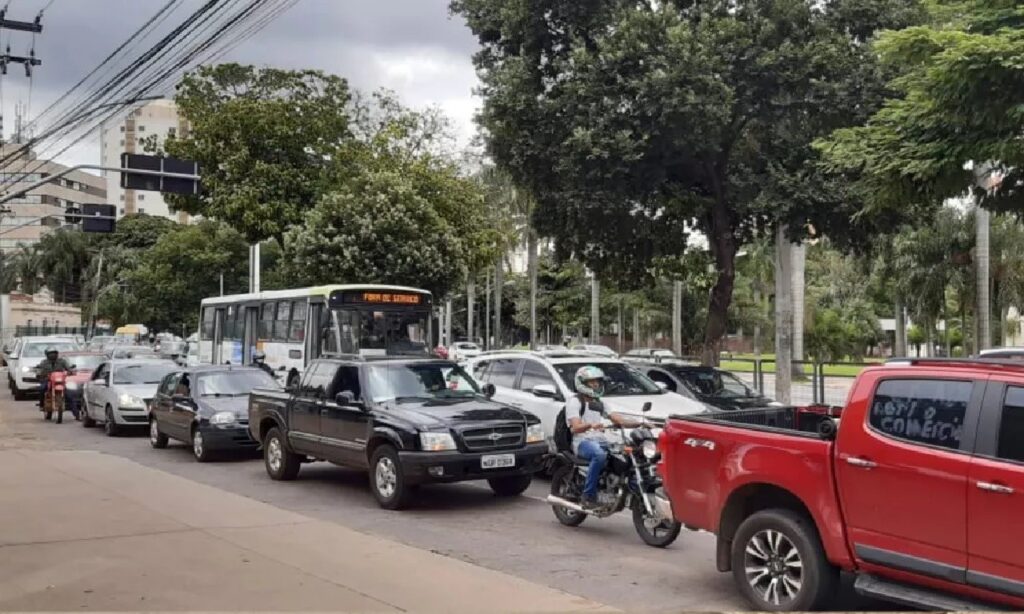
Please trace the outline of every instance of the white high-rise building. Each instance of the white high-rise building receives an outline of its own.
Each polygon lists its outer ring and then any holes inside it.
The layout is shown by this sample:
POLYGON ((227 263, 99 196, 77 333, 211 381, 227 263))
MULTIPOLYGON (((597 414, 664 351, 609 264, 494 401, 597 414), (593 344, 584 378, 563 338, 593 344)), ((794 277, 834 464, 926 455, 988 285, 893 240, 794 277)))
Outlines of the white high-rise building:
MULTIPOLYGON (((168 136, 188 136, 188 123, 179 116, 176 104, 171 100, 162 99, 150 102, 104 124, 101 128, 101 153, 103 166, 119 167, 122 152, 146 154, 144 141, 155 135, 158 146, 162 146, 168 136)), ((166 217, 187 224, 189 217, 185 212, 172 212, 160 193, 120 188, 120 173, 106 172, 108 202, 118 207, 118 217, 135 213, 166 217)))

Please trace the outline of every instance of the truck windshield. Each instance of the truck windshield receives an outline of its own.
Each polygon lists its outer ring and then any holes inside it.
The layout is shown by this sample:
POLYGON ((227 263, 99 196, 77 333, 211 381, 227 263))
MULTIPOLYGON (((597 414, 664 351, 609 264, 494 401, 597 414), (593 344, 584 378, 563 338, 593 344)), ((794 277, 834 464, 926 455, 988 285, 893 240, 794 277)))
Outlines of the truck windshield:
POLYGON ((376 403, 391 401, 397 402, 423 400, 471 398, 479 393, 479 389, 471 377, 459 366, 445 361, 413 364, 390 364, 370 365, 367 370, 367 381, 370 398, 376 403))
POLYGON ((554 365, 559 374, 570 390, 575 390, 575 375, 578 369, 589 364, 597 367, 602 370, 606 378, 605 391, 605 396, 628 396, 660 394, 664 393, 654 382, 625 364, 615 363, 566 363, 554 365))

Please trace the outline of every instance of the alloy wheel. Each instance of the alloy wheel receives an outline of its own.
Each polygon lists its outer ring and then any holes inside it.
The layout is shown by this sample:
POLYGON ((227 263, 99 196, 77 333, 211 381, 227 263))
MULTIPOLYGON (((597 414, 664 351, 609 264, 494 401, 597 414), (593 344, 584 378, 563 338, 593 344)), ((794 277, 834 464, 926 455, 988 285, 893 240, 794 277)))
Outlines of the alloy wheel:
POLYGON ((791 602, 797 598, 803 585, 803 562, 795 544, 784 534, 778 530, 767 529, 757 533, 750 538, 745 549, 744 562, 745 575, 751 587, 766 603, 778 606, 791 602))
POLYGON ((276 473, 280 471, 283 457, 283 452, 280 441, 275 437, 269 440, 267 444, 267 463, 271 470, 276 473))
POLYGON ((391 498, 395 493, 397 486, 397 471, 394 464, 390 458, 383 456, 378 461, 375 471, 376 483, 376 487, 381 496, 387 499, 391 498))

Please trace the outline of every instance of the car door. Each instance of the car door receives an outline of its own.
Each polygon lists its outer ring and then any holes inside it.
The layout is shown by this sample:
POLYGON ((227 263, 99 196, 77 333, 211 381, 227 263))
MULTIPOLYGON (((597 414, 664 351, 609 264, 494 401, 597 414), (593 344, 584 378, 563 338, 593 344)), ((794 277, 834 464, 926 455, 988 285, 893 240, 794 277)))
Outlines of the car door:
POLYGON ((101 419, 104 414, 104 408, 108 401, 110 381, 111 367, 110 363, 103 363, 94 373, 91 379, 86 385, 85 395, 87 400, 88 412, 89 416, 95 419, 101 419))
POLYGON ((192 400, 196 374, 192 372, 182 372, 180 376, 176 379, 174 388, 172 389, 169 412, 168 413, 170 428, 167 434, 183 441, 191 441, 192 436, 191 430, 197 409, 197 405, 192 400))
POLYGON ((857 558, 870 568, 893 569, 963 584, 966 576, 967 477, 971 461, 972 437, 985 385, 982 381, 937 379, 909 376, 881 378, 871 396, 855 401, 867 404, 863 422, 848 425, 845 420, 838 437, 835 470, 849 537, 857 558))
POLYGON ((511 405, 534 414, 540 419, 544 429, 545 435, 550 440, 553 436, 556 417, 566 403, 560 392, 555 380, 555 375, 546 364, 539 360, 528 358, 523 360, 523 364, 514 390, 510 391, 509 395, 512 400, 511 405), (556 397, 541 396, 534 393, 534 388, 541 385, 550 386, 556 391, 556 397))
POLYGON ((993 381, 989 384, 978 429, 976 452, 971 464, 967 489, 968 584, 1024 599, 1024 521, 1024 386, 1024 379, 1013 382, 993 381))
POLYGON ((311 365, 305 373, 298 390, 291 399, 290 416, 289 441, 295 450, 315 455, 323 455, 321 443, 321 409, 329 387, 333 379, 336 369, 335 363, 320 361, 311 365))
POLYGON ((362 400, 358 366, 350 365, 340 365, 337 370, 320 410, 320 418, 322 441, 325 450, 331 451, 332 459, 356 466, 366 466, 365 450, 369 420, 369 413, 361 406, 337 403, 335 396, 342 392, 350 392, 357 403, 362 400))
POLYGON ((150 419, 156 421, 164 434, 168 434, 173 427, 170 424, 170 412, 172 405, 172 398, 180 373, 169 373, 162 381, 150 405, 150 419))

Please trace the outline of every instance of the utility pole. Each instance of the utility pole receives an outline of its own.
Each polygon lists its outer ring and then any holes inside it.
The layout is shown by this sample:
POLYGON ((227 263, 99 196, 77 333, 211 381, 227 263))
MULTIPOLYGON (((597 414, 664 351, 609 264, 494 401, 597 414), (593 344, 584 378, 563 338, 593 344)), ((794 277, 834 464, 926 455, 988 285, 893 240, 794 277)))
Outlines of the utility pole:
POLYGON ((95 334, 95 328, 97 317, 99 297, 99 289, 103 264, 104 254, 102 250, 100 250, 97 270, 94 281, 94 287, 93 306, 90 321, 90 329, 89 334, 90 340, 95 334))
POLYGON ((249 263, 249 269, 250 273, 249 280, 249 293, 260 293, 260 246, 258 242, 250 246, 249 263))
POLYGON ((682 297, 683 285, 682 281, 673 281, 672 304, 672 338, 673 352, 678 356, 682 356, 682 328, 681 324, 682 312, 682 297))
POLYGON ((592 274, 592 284, 591 311, 590 344, 596 344, 600 343, 600 285, 596 274, 592 274))

